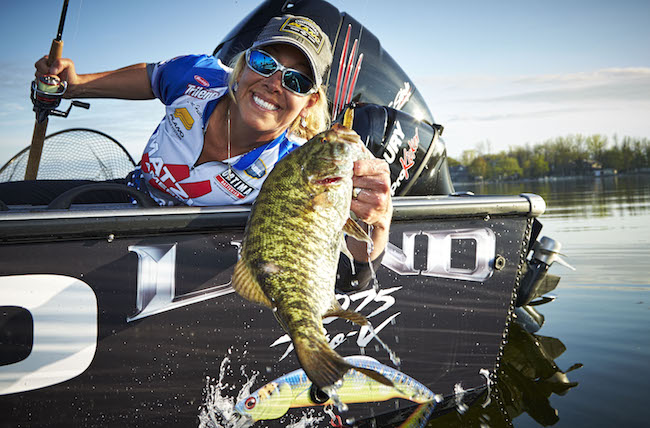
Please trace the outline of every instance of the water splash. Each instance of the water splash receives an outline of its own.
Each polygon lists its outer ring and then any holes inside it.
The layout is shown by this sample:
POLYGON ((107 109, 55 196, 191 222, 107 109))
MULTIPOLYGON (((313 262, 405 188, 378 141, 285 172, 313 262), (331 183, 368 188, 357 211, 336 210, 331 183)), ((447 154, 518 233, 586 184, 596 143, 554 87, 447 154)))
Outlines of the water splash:
POLYGON ((462 388, 461 383, 457 383, 454 387, 454 391, 455 397, 456 408, 459 414, 464 414, 469 408, 464 402, 463 404, 463 399, 466 392, 467 391, 462 388))
POLYGON ((368 328, 370 333, 381 345, 388 354, 390 359, 395 366, 399 368, 401 364, 401 359, 397 355, 378 335, 375 331, 371 323, 369 321, 368 328))
MULTIPOLYGON (((369 267, 371 274, 371 279, 373 288, 376 293, 380 292, 379 291, 379 284, 373 264, 370 258, 370 256, 375 246, 371 243, 367 244, 368 261, 369 267)), ((368 225, 368 234, 371 238, 374 228, 372 225, 368 225)))
POLYGON ((326 418, 321 416, 312 416, 313 411, 308 414, 304 414, 298 421, 286 425, 287 428, 304 428, 317 427, 321 426, 320 422, 321 422, 326 418))
POLYGON ((339 379, 339 381, 332 385, 327 386, 321 389, 328 395, 335 405, 339 412, 345 412, 349 409, 346 403, 342 402, 338 394, 338 389, 343 385, 343 381, 339 379))
MULTIPOLYGON (((235 397, 228 395, 226 391, 232 391, 237 389, 235 385, 228 383, 226 374, 234 372, 231 368, 231 357, 227 356, 221 361, 218 378, 206 376, 206 385, 204 389, 204 403, 200 406, 199 423, 199 428, 250 428, 256 421, 251 418, 236 411, 234 407, 237 403, 251 395, 252 387, 260 373, 254 371, 251 375, 247 374, 245 364, 239 367, 240 374, 247 379, 239 389, 235 397)), ((325 416, 315 415, 314 408, 302 413, 301 417, 297 421, 295 416, 291 416, 289 421, 284 422, 287 428, 315 428, 321 426, 321 422, 327 418, 325 416)), ((234 359, 232 347, 227 352, 234 359)))
MULTIPOLYGON (((226 390, 231 390, 235 388, 226 382, 226 374, 230 369, 230 358, 225 356, 220 365, 219 375, 218 379, 206 377, 206 385, 204 389, 205 400, 203 404, 200 408, 199 421, 199 428, 246 428, 251 426, 254 421, 241 415, 235 411, 235 405, 238 401, 251 394, 251 388, 259 373, 255 372, 249 377, 245 372, 244 366, 240 367, 241 374, 245 376, 247 380, 239 391, 236 399, 225 394, 226 390)), ((232 354, 232 349, 228 349, 228 353, 232 354)))
POLYGON ((492 379, 491 379, 489 370, 483 368, 479 370, 479 374, 485 377, 486 378, 487 394, 485 402, 482 405, 483 408, 487 408, 487 407, 491 402, 491 387, 493 383, 492 379))

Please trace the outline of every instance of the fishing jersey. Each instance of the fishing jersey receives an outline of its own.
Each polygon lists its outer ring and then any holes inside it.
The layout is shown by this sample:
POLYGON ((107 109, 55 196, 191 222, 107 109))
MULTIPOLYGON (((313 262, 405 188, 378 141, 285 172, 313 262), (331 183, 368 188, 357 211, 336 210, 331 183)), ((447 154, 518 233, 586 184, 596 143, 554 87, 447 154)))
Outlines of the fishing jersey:
POLYGON ((259 191, 263 182, 278 160, 299 146, 300 142, 288 138, 286 131, 276 139, 249 152, 221 161, 212 161, 196 165, 203 148, 205 128, 208 119, 218 103, 228 92, 228 80, 231 70, 214 57, 205 55, 194 55, 175 58, 165 62, 149 65, 151 84, 154 95, 166 105, 165 115, 146 145, 139 168, 131 176, 129 183, 138 189, 148 193, 161 205, 185 205, 208 206, 252 203, 259 191))

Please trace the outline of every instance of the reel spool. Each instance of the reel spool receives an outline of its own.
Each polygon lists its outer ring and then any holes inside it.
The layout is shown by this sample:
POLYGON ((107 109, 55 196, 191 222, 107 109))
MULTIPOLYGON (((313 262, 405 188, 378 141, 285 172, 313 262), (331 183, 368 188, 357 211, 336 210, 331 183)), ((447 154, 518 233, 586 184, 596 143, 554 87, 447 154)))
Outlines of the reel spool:
POLYGON ((31 85, 31 100, 34 106, 33 110, 36 114, 36 119, 38 123, 42 123, 49 115, 53 115, 61 117, 67 117, 72 107, 72 106, 81 107, 87 109, 91 106, 88 103, 73 101, 67 111, 60 111, 55 109, 60 105, 63 96, 67 89, 67 82, 61 81, 59 77, 55 75, 46 75, 36 78, 31 85))

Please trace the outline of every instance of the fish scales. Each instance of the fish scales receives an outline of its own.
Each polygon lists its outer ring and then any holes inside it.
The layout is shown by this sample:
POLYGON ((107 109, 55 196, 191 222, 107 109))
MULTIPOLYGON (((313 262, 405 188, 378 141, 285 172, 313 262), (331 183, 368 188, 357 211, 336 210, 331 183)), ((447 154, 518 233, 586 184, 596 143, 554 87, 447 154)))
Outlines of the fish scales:
MULTIPOLYGON (((353 161, 371 156, 360 141, 356 133, 335 125, 332 129, 315 137, 278 162, 265 181, 252 209, 246 228, 241 251, 241 258, 236 267, 233 282, 236 291, 244 297, 273 308, 278 319, 292 339, 297 356, 307 375, 319 388, 332 385, 353 367, 329 347, 321 320, 330 311, 357 322, 367 322, 363 316, 342 310, 336 301, 334 289, 343 233, 348 221, 352 192, 353 161)), ((393 385, 390 380, 370 369, 357 369, 383 383, 393 385)), ((364 240, 371 240, 361 231, 364 240)))

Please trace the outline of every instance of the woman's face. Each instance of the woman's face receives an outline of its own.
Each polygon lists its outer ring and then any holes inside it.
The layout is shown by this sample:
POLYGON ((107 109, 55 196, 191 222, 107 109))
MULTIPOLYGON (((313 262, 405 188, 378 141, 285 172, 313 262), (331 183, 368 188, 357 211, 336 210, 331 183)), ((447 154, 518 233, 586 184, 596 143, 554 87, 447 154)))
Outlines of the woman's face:
MULTIPOLYGON (((300 114, 305 115, 307 110, 317 102, 319 95, 316 93, 305 96, 296 95, 282 86, 281 78, 282 74, 279 70, 269 77, 261 76, 245 66, 238 82, 238 88, 235 95, 238 103, 233 107, 239 109, 241 123, 260 134, 260 140, 270 140, 275 138, 287 129, 300 114)), ((309 76, 312 75, 308 60, 300 50, 290 45, 282 44, 264 46, 262 49, 271 55, 279 62, 286 67, 298 70, 309 76)))

